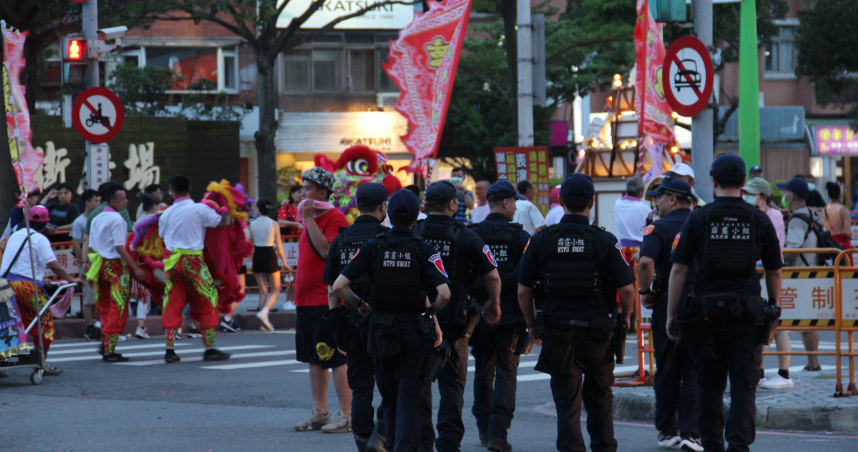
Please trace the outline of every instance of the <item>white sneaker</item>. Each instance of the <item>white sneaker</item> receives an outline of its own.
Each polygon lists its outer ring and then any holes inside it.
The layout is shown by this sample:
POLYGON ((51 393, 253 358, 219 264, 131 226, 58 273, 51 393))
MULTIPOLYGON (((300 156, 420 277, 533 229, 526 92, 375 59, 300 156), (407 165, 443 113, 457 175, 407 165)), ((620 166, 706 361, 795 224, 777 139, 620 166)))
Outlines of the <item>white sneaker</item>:
POLYGON ((140 339, 148 339, 152 338, 148 334, 145 327, 142 327, 138 326, 134 336, 140 339))
POLYGON ((699 439, 691 437, 682 439, 680 445, 680 449, 688 451, 696 451, 701 452, 705 450, 701 443, 699 439))
POLYGON ((786 379, 779 375, 775 375, 775 376, 760 384, 760 388, 767 389, 784 389, 793 388, 794 385, 791 379, 786 379))
POLYGON ((319 430, 325 426, 330 423, 330 418, 328 414, 322 414, 313 407, 312 413, 310 418, 295 425, 294 427, 296 431, 306 431, 319 430))
POLYGON ((342 410, 338 410, 336 418, 326 425, 321 428, 323 433, 347 433, 352 431, 351 422, 351 416, 345 415, 342 410))
POLYGON ((274 329, 268 318, 268 314, 261 314, 261 313, 256 315, 256 316, 262 324, 262 329, 266 331, 273 331, 274 329))
POLYGON ((658 437, 658 447, 663 448, 672 448, 677 445, 681 442, 681 437, 675 433, 671 433, 661 432, 658 437))
POLYGON ((286 301, 284 304, 284 310, 288 311, 292 311, 296 310, 296 308, 293 302, 291 301, 286 301))
POLYGON ((762 377, 761 377, 758 383, 758 387, 759 386, 766 382, 767 380, 768 379, 764 376, 762 377))

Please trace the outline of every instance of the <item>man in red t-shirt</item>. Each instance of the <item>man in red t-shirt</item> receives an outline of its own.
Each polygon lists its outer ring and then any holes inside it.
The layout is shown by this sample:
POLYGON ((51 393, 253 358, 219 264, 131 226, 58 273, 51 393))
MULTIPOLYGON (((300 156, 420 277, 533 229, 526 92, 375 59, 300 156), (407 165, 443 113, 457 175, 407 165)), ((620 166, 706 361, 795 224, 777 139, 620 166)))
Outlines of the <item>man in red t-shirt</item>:
POLYGON ((296 337, 296 360, 310 364, 310 386, 314 403, 314 407, 310 418, 295 425, 297 431, 322 430, 327 433, 345 433, 351 431, 351 391, 348 386, 346 356, 337 349, 333 336, 323 319, 323 315, 328 311, 328 287, 322 279, 331 242, 338 235, 340 228, 349 226, 345 216, 330 203, 334 179, 331 173, 318 166, 308 170, 302 175, 304 200, 297 207, 305 225, 299 237, 299 254, 295 285, 295 303, 297 312, 296 337), (339 410, 336 417, 332 420, 327 408, 328 369, 333 369, 333 379, 339 402, 339 410))

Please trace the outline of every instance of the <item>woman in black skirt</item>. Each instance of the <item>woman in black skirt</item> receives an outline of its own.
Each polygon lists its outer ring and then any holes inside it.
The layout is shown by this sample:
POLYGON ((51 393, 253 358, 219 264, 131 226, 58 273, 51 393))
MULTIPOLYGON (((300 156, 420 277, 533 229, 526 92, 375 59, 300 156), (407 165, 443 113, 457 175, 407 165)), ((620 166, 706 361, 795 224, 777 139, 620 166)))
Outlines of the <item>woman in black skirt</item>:
POLYGON ((272 331, 273 327, 269 321, 268 314, 279 296, 281 284, 280 267, 278 260, 278 254, 287 270, 291 271, 286 259, 283 247, 278 223, 269 217, 272 201, 265 199, 260 199, 257 203, 258 217, 250 223, 251 238, 255 248, 252 260, 252 270, 256 279, 260 301, 265 300, 265 305, 256 315, 262 324, 262 329, 272 331))

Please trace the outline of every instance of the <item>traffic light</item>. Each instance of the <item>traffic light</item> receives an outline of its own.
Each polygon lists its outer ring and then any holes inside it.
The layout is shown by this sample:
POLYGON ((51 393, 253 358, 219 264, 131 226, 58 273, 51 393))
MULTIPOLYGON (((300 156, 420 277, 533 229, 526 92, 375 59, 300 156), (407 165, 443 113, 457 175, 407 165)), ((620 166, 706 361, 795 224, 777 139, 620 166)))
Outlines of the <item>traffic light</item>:
POLYGON ((85 62, 87 55, 87 40, 75 37, 73 38, 68 37, 63 39, 63 60, 70 63, 79 62, 85 62))

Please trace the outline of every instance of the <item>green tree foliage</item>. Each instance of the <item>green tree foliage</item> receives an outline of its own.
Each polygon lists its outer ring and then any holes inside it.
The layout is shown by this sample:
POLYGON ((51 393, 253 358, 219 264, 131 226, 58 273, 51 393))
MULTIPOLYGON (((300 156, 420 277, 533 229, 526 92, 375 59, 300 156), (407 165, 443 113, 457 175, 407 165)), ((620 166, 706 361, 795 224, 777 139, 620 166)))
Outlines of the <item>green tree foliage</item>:
POLYGON ((126 116, 159 116, 163 111, 165 92, 176 82, 176 75, 170 68, 158 66, 139 67, 135 64, 125 64, 118 65, 113 74, 113 79, 107 86, 116 93, 125 108, 126 116))
POLYGON ((814 85, 819 105, 849 106, 848 116, 854 128, 858 129, 858 54, 853 50, 858 39, 858 2, 851 0, 826 0, 814 2, 813 7, 802 19, 799 27, 796 44, 798 56, 796 74, 800 76, 807 76, 814 85))

